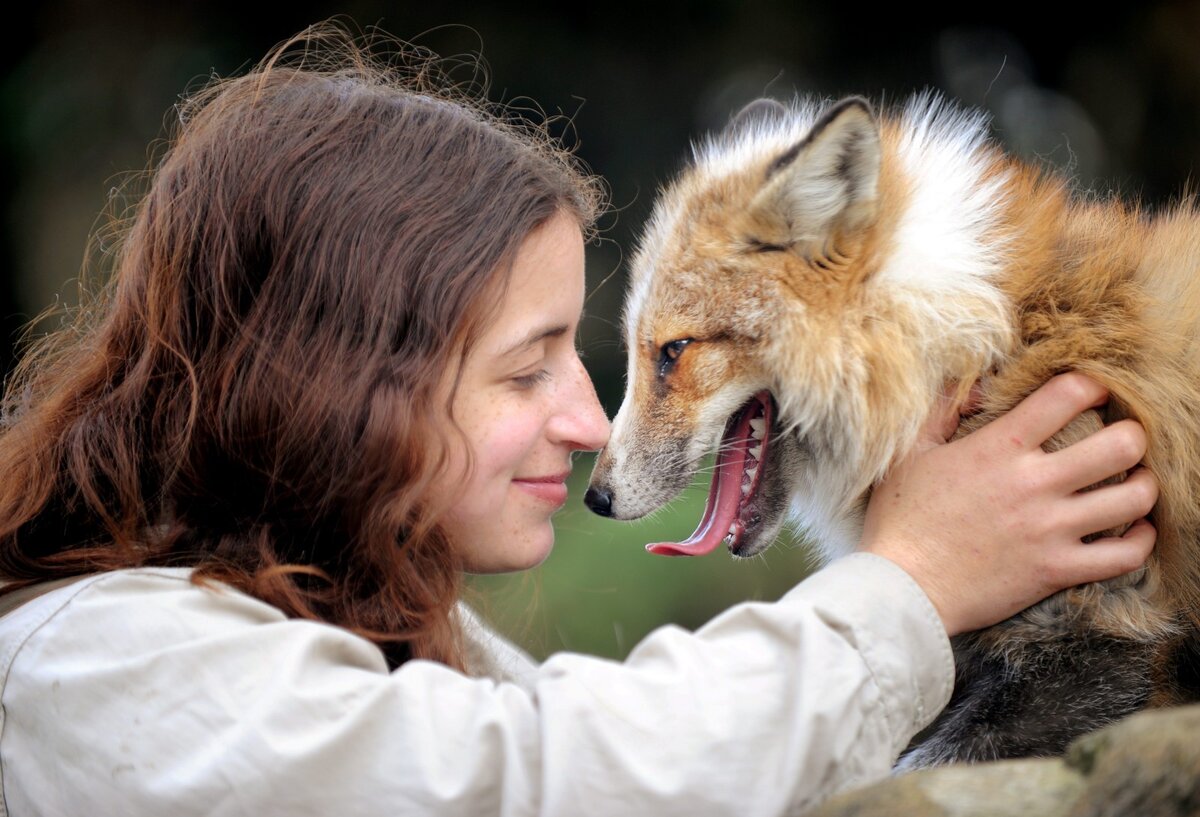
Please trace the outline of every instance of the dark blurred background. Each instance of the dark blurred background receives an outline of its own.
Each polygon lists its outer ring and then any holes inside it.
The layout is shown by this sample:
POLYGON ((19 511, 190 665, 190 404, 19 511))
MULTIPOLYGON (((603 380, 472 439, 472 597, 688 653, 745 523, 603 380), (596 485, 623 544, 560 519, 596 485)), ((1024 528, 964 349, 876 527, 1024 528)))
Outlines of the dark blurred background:
MULTIPOLYGON (((691 138, 722 125, 742 104, 759 96, 862 94, 884 104, 930 86, 992 114, 996 138, 1031 161, 1048 163, 1073 176, 1080 191, 1137 197, 1154 207, 1188 192, 1200 147, 1200 2, 1121 4, 1102 12, 1008 4, 951 19, 901 4, 881 14, 847 3, 771 0, 640 3, 377 2, 264 4, 219 2, 73 2, 34 4, 25 27, 12 26, 0 86, 0 185, 7 195, 0 245, 0 359, 10 368, 22 325, 51 305, 73 303, 88 236, 101 227, 111 194, 129 172, 143 170, 173 105, 186 90, 248 67, 280 40, 334 14, 360 27, 376 26, 447 56, 481 54, 488 67, 489 97, 565 115, 555 126, 610 186, 613 209, 604 220, 604 240, 589 249, 590 298, 581 341, 602 399, 611 414, 619 404, 623 364, 615 325, 625 277, 622 259, 652 203, 654 191, 683 162, 691 138)), ((539 655, 566 646, 620 657, 651 627, 666 620, 694 626, 735 600, 777 597, 809 567, 806 549, 794 539, 749 562, 732 563, 720 553, 703 559, 671 560, 645 555, 640 545, 655 538, 686 536, 698 517, 705 490, 701 487, 652 521, 628 526, 591 517, 574 497, 560 519, 557 551, 539 572, 478 582, 481 605, 539 655)), ((580 485, 591 463, 579 462, 580 485)))

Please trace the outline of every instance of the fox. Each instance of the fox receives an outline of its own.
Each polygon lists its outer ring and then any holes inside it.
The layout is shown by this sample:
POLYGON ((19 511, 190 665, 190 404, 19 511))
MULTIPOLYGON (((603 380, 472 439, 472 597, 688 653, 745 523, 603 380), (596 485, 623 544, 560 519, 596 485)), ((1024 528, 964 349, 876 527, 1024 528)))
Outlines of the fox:
POLYGON ((861 535, 866 500, 893 463, 910 451, 947 383, 977 389, 978 410, 961 421, 959 436, 997 418, 1055 375, 1073 369, 1106 386, 1109 402, 1075 420, 1045 446, 1053 451, 1123 418, 1138 419, 1149 437, 1144 462, 1157 475, 1161 490, 1151 518, 1158 531, 1156 547, 1143 571, 1063 591, 993 627, 954 638, 956 681, 950 704, 901 759, 900 768, 1061 754, 1073 739, 1142 708, 1200 701, 1200 213, 1188 197, 1156 214, 1119 198, 1077 193, 1065 174, 1015 158, 992 139, 988 116, 928 91, 880 111, 864 98, 752 102, 723 129, 696 142, 689 164, 660 191, 632 258, 622 326, 628 356, 626 390, 607 444, 597 458, 584 502, 596 513, 621 520, 637 519, 669 503, 691 482, 707 455, 717 452, 709 496, 695 533, 684 542, 647 545, 654 554, 701 555, 723 544, 735 557, 751 557, 769 547, 789 518, 809 536, 822 562, 850 552, 861 535))

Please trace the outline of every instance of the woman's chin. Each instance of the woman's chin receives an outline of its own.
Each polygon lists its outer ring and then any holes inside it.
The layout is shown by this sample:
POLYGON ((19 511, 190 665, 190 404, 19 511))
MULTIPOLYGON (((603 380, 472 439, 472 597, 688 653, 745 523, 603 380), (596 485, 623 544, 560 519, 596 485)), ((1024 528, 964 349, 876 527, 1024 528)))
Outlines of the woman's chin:
POLYGON ((552 525, 547 521, 543 530, 532 531, 519 542, 509 542, 507 547, 502 549, 481 547, 475 552, 469 553, 465 559, 465 569, 468 574, 497 574, 527 570, 537 567, 547 559, 554 547, 554 533, 552 525))

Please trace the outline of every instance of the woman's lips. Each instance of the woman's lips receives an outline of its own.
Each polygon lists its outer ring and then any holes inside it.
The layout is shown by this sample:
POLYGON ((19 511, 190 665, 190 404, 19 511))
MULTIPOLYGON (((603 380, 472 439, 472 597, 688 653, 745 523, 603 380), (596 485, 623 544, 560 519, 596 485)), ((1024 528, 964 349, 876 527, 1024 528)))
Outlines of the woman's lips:
POLYGON ((513 482, 517 487, 548 504, 557 507, 565 504, 567 497, 567 487, 565 483, 570 472, 542 477, 526 477, 514 478, 513 482))

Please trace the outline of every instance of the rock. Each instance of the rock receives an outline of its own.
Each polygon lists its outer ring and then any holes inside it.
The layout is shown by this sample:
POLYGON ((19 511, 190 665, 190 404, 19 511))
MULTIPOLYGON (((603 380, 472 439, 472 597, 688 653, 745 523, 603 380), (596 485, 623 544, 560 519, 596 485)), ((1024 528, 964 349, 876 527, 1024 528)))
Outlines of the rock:
POLYGON ((1186 707, 1145 711, 1075 741, 1063 759, 1028 759, 973 765, 957 765, 919 771, 840 795, 808 813, 808 817, 1200 817, 1200 704, 1186 707))
POLYGON ((970 817, 1068 817, 1071 808, 1086 786, 1083 775, 1069 768, 1061 760, 1015 760, 977 765, 954 765, 910 773, 867 788, 843 794, 810 813, 810 817, 970 817))
POLYGON ((1192 817, 1200 814, 1200 705, 1145 711, 1076 741, 1067 752, 1066 764, 1086 776, 1088 784, 1070 817, 1192 817))

